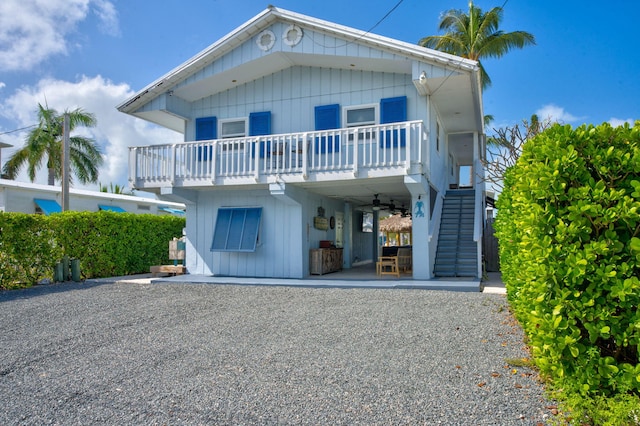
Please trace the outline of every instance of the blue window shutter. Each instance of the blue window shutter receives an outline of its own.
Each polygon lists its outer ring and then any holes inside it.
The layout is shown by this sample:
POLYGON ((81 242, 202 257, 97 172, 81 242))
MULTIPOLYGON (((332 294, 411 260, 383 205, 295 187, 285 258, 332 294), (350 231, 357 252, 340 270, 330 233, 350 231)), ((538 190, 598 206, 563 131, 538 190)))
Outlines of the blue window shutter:
MULTIPOLYGON (((328 130, 340 128, 340 108, 339 104, 333 104, 329 105, 315 106, 315 130, 328 130)), ((339 137, 330 136, 326 137, 316 138, 315 143, 315 153, 324 153, 339 152, 339 137)))
POLYGON ((380 118, 381 124, 385 124, 397 122, 402 122, 407 120, 407 97, 405 96, 399 97, 382 99, 380 102, 381 110, 381 116, 380 118))
POLYGON ((249 118, 249 135, 252 136, 266 135, 271 134, 271 114, 270 110, 265 112, 258 112, 250 113, 249 118))
POLYGON ((340 106, 337 104, 330 104, 332 105, 315 106, 315 130, 323 130, 336 129, 340 127, 340 106))
POLYGON ((255 251, 257 240, 259 227, 261 216, 261 209, 257 208, 252 209, 247 209, 246 211, 244 225, 245 232, 243 232, 240 242, 240 251, 255 251))
POLYGON ((217 139, 217 117, 204 117, 202 118, 196 118, 196 132, 195 139, 196 141, 217 139))
MULTIPOLYGON (((271 114, 270 110, 265 112, 260 112, 250 113, 249 118, 249 136, 254 136, 267 135, 271 134, 271 114)), ((264 141, 260 142, 259 153, 260 158, 264 158, 270 151, 269 147, 270 143, 268 141, 266 147, 264 141)), ((255 143, 252 150, 252 157, 255 158, 255 143)))
MULTIPOLYGON (((380 104, 381 115, 380 118, 381 124, 386 124, 407 121, 407 97, 405 96, 381 99, 380 104)), ((381 131, 381 147, 390 148, 393 141, 393 147, 398 147, 398 142, 401 147, 406 146, 406 130, 401 128, 398 135, 398 130, 389 130, 383 133, 381 131)))
MULTIPOLYGON (((196 118, 195 129, 195 140, 197 141, 217 139, 217 117, 203 117, 201 118, 196 118)), ((198 147, 197 156, 198 161, 205 159, 211 160, 212 158, 213 150, 206 147, 198 147)))
POLYGON ((262 210, 262 208, 220 208, 218 212, 211 249, 211 251, 236 252, 254 252, 256 248, 262 210))

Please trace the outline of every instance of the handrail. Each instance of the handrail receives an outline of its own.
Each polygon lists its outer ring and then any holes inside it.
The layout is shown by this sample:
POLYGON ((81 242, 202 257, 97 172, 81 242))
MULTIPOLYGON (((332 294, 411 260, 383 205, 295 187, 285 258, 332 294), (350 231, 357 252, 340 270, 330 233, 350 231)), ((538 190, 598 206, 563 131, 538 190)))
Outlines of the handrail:
POLYGON ((428 134, 422 121, 410 121, 378 125, 305 132, 198 141, 130 147, 130 179, 139 187, 215 184, 218 179, 230 179, 247 178, 259 181, 269 175, 299 175, 306 180, 310 173, 336 172, 352 172, 354 177, 358 177, 362 170, 397 167, 406 169, 407 174, 416 165, 427 165, 429 160, 421 157, 426 154, 423 147, 428 134))

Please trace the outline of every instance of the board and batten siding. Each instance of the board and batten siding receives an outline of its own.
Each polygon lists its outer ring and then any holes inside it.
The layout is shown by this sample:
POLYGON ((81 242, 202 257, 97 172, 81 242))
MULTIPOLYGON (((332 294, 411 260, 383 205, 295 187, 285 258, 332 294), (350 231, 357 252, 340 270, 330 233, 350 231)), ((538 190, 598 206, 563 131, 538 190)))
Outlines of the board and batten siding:
POLYGON ((306 191, 301 194, 300 205, 285 203, 273 196, 266 190, 245 190, 247 191, 200 192, 196 208, 188 209, 187 227, 188 249, 192 248, 194 256, 188 256, 187 267, 191 273, 210 275, 262 277, 303 278, 309 272, 308 257, 309 249, 318 247, 319 240, 335 240, 335 230, 322 231, 313 228, 313 218, 317 213, 317 206, 324 207, 328 218, 344 207, 342 202, 315 195, 306 191), (262 215, 259 236, 260 242, 255 252, 246 253, 230 252, 210 252, 217 212, 220 207, 262 207, 262 215))
POLYGON ((197 215, 193 230, 195 238, 195 250, 203 256, 194 260, 203 264, 187 265, 189 269, 204 274, 256 277, 291 277, 299 274, 295 253, 301 251, 302 237, 299 230, 301 225, 293 226, 296 222, 300 222, 299 207, 285 205, 273 197, 265 190, 250 190, 248 191, 225 191, 223 196, 213 191, 201 193, 198 200, 197 215), (218 209, 221 207, 262 207, 262 212, 258 246, 255 252, 244 253, 236 252, 210 252, 218 209), (286 244, 290 249, 284 250, 286 244))
POLYGON ((272 115, 272 134, 300 132, 314 130, 314 108, 319 105, 338 104, 342 107, 369 104, 379 104, 380 99, 407 95, 407 120, 425 119, 427 104, 423 98, 418 98, 409 75, 402 74, 305 67, 295 66, 261 78, 233 89, 194 102, 192 106, 192 120, 188 123, 185 141, 195 140, 195 118, 214 116, 220 119, 248 117, 251 112, 271 111, 272 115))
MULTIPOLYGON (((301 258, 295 254, 301 252, 302 237, 300 207, 285 205, 273 197, 265 190, 250 190, 248 191, 224 191, 223 193, 203 192, 199 195, 196 217, 192 227, 187 232, 191 231, 197 234, 195 251, 201 255, 193 259, 195 264, 187 265, 192 273, 205 274, 256 277, 295 277, 301 274, 301 258), (259 242, 255 252, 246 253, 228 252, 210 252, 216 218, 220 207, 262 207, 262 213, 259 235, 259 242)), ((191 218, 187 218, 187 227, 191 218)))
POLYGON ((257 34, 245 41, 234 49, 218 58, 195 73, 175 87, 178 88, 223 72, 228 71, 240 65, 275 53, 282 52, 298 54, 328 55, 335 56, 384 59, 391 60, 406 60, 406 58, 390 51, 385 51, 353 42, 348 41, 302 27, 304 35, 299 43, 294 46, 290 46, 285 43, 282 36, 290 24, 279 22, 267 28, 275 34, 275 43, 269 51, 263 51, 256 43, 257 34))

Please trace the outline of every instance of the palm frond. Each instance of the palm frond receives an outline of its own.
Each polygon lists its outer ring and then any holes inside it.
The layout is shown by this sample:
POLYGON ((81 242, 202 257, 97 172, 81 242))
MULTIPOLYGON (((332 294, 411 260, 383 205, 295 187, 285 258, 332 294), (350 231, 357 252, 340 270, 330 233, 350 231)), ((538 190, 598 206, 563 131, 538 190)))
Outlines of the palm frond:
MULTIPOLYGON (((55 109, 38 105, 38 126, 29 132, 22 148, 14 152, 3 168, 5 174, 14 179, 23 167, 27 165, 27 174, 33 183, 35 179, 37 170, 41 168, 45 160, 49 173, 49 184, 53 185, 54 181, 62 179, 62 146, 64 137, 63 132, 64 115, 60 115, 55 109)), ((96 182, 98 177, 98 169, 103 163, 103 158, 98 146, 93 139, 75 136, 70 136, 70 166, 74 172, 83 183, 96 182)), ((69 117, 69 124, 70 132, 77 127, 91 127, 96 125, 96 119, 94 115, 79 108, 65 112, 69 117)), ((70 175, 69 180, 73 181, 70 175)))
POLYGON ((535 44, 535 36, 523 31, 517 31, 505 33, 499 29, 503 16, 503 8, 495 7, 485 13, 470 0, 468 12, 457 9, 448 10, 441 15, 439 26, 439 30, 446 34, 423 37, 417 43, 423 46, 477 61, 479 65, 483 89, 492 83, 481 62, 482 58, 498 58, 513 49, 535 44))

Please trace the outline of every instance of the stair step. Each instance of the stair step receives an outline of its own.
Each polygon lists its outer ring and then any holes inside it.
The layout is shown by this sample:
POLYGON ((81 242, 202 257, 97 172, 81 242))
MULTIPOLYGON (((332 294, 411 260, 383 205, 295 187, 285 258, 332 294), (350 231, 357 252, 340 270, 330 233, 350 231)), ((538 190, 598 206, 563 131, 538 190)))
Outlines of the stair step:
POLYGON ((477 244, 473 239, 475 227, 475 190, 451 190, 446 193, 442 209, 438 243, 436 253, 434 271, 434 275, 444 277, 467 276, 477 276, 477 244))

